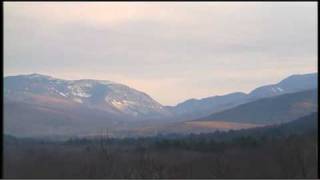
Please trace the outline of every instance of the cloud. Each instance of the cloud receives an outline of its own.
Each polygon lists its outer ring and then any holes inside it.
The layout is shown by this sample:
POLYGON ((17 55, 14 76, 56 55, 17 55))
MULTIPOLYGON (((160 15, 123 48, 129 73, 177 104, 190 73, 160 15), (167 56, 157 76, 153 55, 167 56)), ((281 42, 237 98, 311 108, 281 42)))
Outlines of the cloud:
POLYGON ((191 97, 202 97, 226 93, 239 90, 246 91, 263 83, 273 82, 291 74, 312 71, 316 71, 317 59, 317 3, 273 3, 199 2, 157 2, 153 3, 139 2, 121 2, 117 3, 105 2, 88 3, 84 2, 63 3, 57 2, 5 2, 4 7, 4 74, 19 74, 25 72, 39 72, 67 78, 76 77, 105 79, 122 82, 147 93, 164 104, 173 104, 191 97))

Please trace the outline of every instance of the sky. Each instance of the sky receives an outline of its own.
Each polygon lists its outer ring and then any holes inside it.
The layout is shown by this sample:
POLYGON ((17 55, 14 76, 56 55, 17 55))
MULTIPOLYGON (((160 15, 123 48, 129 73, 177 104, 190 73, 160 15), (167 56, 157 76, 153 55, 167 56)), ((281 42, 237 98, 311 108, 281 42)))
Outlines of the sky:
POLYGON ((276 83, 289 75, 317 72, 317 2, 169 2, 36 2, 4 2, 4 76, 22 74, 39 73, 65 79, 94 79, 109 80, 127 85, 148 94, 163 105, 174 105, 190 98, 202 98, 210 96, 221 95, 237 91, 248 92, 261 85, 276 83))

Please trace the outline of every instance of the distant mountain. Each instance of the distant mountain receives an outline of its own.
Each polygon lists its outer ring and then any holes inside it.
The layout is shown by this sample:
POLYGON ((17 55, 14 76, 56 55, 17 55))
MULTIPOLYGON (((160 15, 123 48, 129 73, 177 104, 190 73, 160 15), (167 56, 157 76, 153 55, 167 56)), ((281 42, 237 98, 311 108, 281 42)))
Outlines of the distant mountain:
POLYGON ((163 106, 144 93, 124 85, 110 81, 85 79, 81 80, 65 80, 37 74, 4 77, 4 132, 11 135, 26 136, 47 136, 80 135, 98 134, 107 129, 115 132, 121 136, 123 131, 131 132, 137 130, 142 132, 162 133, 159 131, 177 132, 176 126, 184 132, 201 131, 205 128, 209 133, 213 129, 238 129, 258 126, 297 118, 315 110, 317 104, 315 91, 304 91, 302 90, 317 87, 316 74, 298 75, 291 76, 275 85, 266 86, 256 89, 249 94, 239 93, 233 93, 221 96, 215 96, 198 100, 189 100, 174 107, 167 107, 163 106), (193 119, 199 119, 203 122, 188 121, 193 119), (293 92, 300 92, 296 94, 287 94, 293 92), (181 125, 177 120, 185 122, 181 125), (274 96, 274 99, 265 98, 274 96), (200 117, 205 117, 205 121, 200 117))
POLYGON ((313 89, 317 88, 317 73, 309 73, 311 74, 296 75, 292 75, 276 84, 268 85, 260 87, 255 89, 249 93, 249 99, 257 99, 261 98, 274 96, 283 94, 296 92, 306 90, 313 89))
POLYGON ((268 124, 283 123, 306 115, 317 111, 318 104, 317 97, 317 89, 309 90, 281 95, 260 99, 255 101, 240 105, 236 107, 201 118, 194 121, 217 121, 230 122, 245 123, 264 124, 268 124))
POLYGON ((50 103, 51 105, 58 106, 69 104, 83 106, 93 109, 98 109, 117 115, 122 114, 129 117, 136 118, 149 118, 160 117, 163 115, 169 115, 169 113, 163 107, 163 106, 144 93, 124 85, 116 83, 110 81, 92 80, 87 79, 83 80, 64 80, 38 74, 11 76, 4 78, 4 97, 11 100, 20 101, 31 103, 46 104, 50 103))
POLYGON ((199 100, 195 99, 191 99, 177 105, 173 107, 167 107, 169 110, 177 116, 181 116, 182 118, 186 118, 191 119, 200 117, 208 115, 208 114, 224 110, 224 109, 233 107, 242 103, 246 102, 247 96, 245 93, 238 92, 220 96, 216 96, 205 98, 199 100))
POLYGON ((317 88, 317 73, 309 73, 311 74, 293 75, 288 77, 276 84, 268 85, 259 87, 255 89, 248 94, 238 92, 220 96, 214 96, 206 98, 200 99, 192 99, 182 102, 175 106, 167 107, 167 109, 177 116, 183 119, 194 119, 207 116, 211 114, 232 108, 239 105, 257 100, 262 98, 275 96, 283 94, 291 93, 296 92, 317 88))
MULTIPOLYGON (((174 122, 163 124, 153 125, 151 124, 140 127, 132 128, 122 132, 118 132, 119 135, 128 137, 139 136, 156 136, 160 134, 163 135, 175 135, 197 134, 200 136, 208 136, 207 132, 208 133, 213 133, 210 137, 214 137, 215 140, 220 141, 229 139, 230 140, 236 137, 245 136, 255 136, 253 137, 263 136, 268 135, 266 136, 280 137, 292 134, 300 134, 313 131, 317 132, 317 124, 318 120, 317 115, 317 111, 309 113, 308 112, 302 113, 298 116, 293 115, 288 117, 287 121, 281 123, 272 124, 274 123, 259 123, 261 124, 254 123, 250 123, 222 121, 199 120, 179 122, 174 122), (303 116, 299 116, 303 114, 307 114, 303 116), (215 133, 213 132, 219 131, 219 133, 215 133)), ((267 108, 264 113, 269 113, 267 108)))
POLYGON ((127 86, 109 81, 93 80, 86 79, 84 80, 64 80, 38 74, 33 74, 29 75, 9 76, 4 78, 4 130, 6 133, 23 137, 48 136, 67 136, 97 134, 101 133, 105 130, 116 129, 120 127, 126 127, 126 123, 144 120, 146 121, 169 116, 171 114, 163 108, 163 106, 144 93, 131 88, 127 86))

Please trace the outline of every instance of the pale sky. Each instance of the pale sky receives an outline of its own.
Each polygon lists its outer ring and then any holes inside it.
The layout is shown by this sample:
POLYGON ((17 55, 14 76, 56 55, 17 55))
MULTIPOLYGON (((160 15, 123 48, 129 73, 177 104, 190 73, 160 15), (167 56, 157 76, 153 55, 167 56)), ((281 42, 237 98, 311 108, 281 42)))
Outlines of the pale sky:
POLYGON ((4 75, 39 73, 66 79, 100 79, 109 80, 125 84, 148 94, 163 105, 174 105, 190 98, 200 98, 217 95, 221 95, 237 91, 249 92, 258 86, 277 82, 292 74, 297 74, 317 72, 317 2, 284 2, 280 3, 272 2, 264 3, 242 2, 155 2, 151 3, 141 2, 97 2, 93 3, 85 2, 43 2, 39 3, 21 2, 4 2, 4 75))

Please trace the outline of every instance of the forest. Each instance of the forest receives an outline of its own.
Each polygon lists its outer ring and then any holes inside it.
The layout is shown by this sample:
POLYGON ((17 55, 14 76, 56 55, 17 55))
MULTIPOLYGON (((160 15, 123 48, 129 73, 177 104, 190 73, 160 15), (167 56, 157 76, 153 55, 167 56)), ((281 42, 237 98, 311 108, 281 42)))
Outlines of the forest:
POLYGON ((107 133, 103 137, 93 139, 75 138, 64 141, 26 138, 22 139, 6 135, 4 141, 4 178, 317 178, 317 161, 318 157, 317 150, 317 114, 316 113, 286 124, 242 130, 233 130, 226 132, 220 132, 183 135, 173 134, 148 137, 116 139, 109 137, 107 133))

